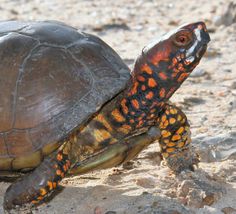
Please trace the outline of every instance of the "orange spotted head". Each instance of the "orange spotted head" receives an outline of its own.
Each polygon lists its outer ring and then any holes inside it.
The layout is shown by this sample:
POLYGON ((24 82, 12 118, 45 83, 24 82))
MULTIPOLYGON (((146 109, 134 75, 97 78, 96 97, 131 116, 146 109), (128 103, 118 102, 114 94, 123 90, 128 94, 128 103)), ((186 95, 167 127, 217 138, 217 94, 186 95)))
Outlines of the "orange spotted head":
POLYGON ((207 45, 210 40, 210 38, 205 25, 203 22, 197 22, 195 23, 183 25, 167 34, 157 41, 147 46, 143 49, 142 53, 136 62, 133 73, 134 79, 138 81, 142 81, 142 78, 148 79, 153 78, 155 84, 150 84, 151 88, 155 86, 157 90, 165 91, 165 93, 157 93, 162 95, 161 99, 162 98, 169 98, 174 92, 189 75, 199 62, 207 49, 207 45))

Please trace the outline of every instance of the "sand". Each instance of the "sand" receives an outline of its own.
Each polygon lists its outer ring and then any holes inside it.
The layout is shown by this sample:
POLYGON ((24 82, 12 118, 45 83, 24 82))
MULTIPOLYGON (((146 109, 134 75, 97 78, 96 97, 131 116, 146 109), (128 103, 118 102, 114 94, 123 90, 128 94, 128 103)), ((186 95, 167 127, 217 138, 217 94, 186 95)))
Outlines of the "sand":
MULTIPOLYGON (((67 178, 62 183, 63 187, 58 195, 48 203, 40 206, 32 213, 59 213, 98 214, 175 213, 194 213, 199 214, 206 213, 236 213, 236 62, 236 24, 232 15, 224 16, 229 0, 222 0, 210 1, 206 0, 190 1, 186 0, 178 1, 168 0, 164 1, 124 0, 115 1, 101 0, 70 0, 33 1, 27 0, 0 0, 0 20, 14 19, 23 20, 59 20, 90 33, 97 35, 115 49, 131 68, 133 62, 144 46, 164 33, 185 22, 205 21, 211 36, 211 42, 207 53, 193 73, 170 100, 182 108, 190 121, 193 143, 201 158, 201 162, 195 172, 187 172, 177 176, 173 175, 158 156, 159 147, 157 142, 150 146, 135 159, 127 165, 107 170, 96 171, 85 175, 67 178)), ((0 182, 0 204, 2 204, 5 190, 10 183, 0 182)), ((0 213, 3 213, 3 209, 0 205, 0 213)))

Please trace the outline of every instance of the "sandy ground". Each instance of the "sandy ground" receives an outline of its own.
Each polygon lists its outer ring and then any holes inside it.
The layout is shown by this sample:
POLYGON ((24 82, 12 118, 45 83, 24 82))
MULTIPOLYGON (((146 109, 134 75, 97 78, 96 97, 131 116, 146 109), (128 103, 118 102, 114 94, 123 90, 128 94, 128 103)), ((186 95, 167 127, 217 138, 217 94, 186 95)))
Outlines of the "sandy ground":
MULTIPOLYGON (((27 20, 58 20, 88 32, 98 35, 118 52, 123 59, 131 66, 134 60, 144 46, 159 36, 180 24, 202 20, 206 22, 211 34, 211 42, 207 54, 190 77, 177 92, 171 100, 183 109, 191 123, 193 142, 199 153, 202 161, 194 173, 189 172, 176 176, 172 175, 158 157, 158 143, 153 144, 128 165, 65 179, 62 184, 64 188, 52 201, 39 207, 34 213, 59 213, 97 214, 176 213, 194 213, 199 214, 206 213, 236 213, 236 63, 236 22, 229 25, 219 25, 224 9, 229 2, 228 0, 217 0, 213 1, 203 0, 192 1, 184 0, 180 1, 164 0, 122 0, 116 1, 96 0, 39 0, 35 1, 25 0, 0 0, 0 20, 14 19, 27 20)), ((10 183, 0 182, 0 204, 2 204, 4 193, 10 183)), ((0 207, 1 214, 4 208, 0 207)))

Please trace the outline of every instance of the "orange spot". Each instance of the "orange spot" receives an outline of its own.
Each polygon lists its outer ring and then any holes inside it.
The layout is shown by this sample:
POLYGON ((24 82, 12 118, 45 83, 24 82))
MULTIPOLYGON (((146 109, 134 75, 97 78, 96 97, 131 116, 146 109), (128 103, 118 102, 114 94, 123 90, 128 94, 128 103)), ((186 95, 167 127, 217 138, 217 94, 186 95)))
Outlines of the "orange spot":
POLYGON ((137 79, 142 82, 146 81, 144 80, 146 79, 142 76, 138 76, 137 79))
POLYGON ((174 135, 171 139, 172 141, 176 141, 181 139, 181 136, 179 135, 174 135))
POLYGON ((141 68, 141 70, 151 75, 153 72, 151 68, 145 63, 141 68))
POLYGON ((118 109, 114 109, 111 113, 114 119, 119 122, 124 122, 125 120, 125 118, 123 117, 118 109))
POLYGON ((162 80, 166 80, 167 79, 167 75, 163 72, 161 72, 158 74, 159 76, 162 80))
POLYGON ((164 115, 161 117, 161 121, 164 122, 165 122, 167 118, 166 115, 164 115))
POLYGON ((145 91, 146 90, 146 86, 144 85, 141 86, 142 91, 145 91))
POLYGON ((170 118, 169 122, 171 123, 169 124, 173 124, 177 121, 176 120, 175 118, 170 118))
POLYGON ((175 89, 174 87, 170 89, 166 96, 166 98, 168 98, 173 95, 174 91, 175 93, 176 87, 175 89))
POLYGON ((61 176, 61 172, 62 174, 61 170, 57 169, 56 172, 57 175, 60 176, 61 176))
POLYGON ((63 169, 65 173, 68 169, 66 164, 62 166, 64 167, 63 168, 63 169))
POLYGON ((170 147, 174 147, 176 144, 172 142, 170 142, 166 144, 168 145, 166 146, 170 147))
POLYGON ((41 196, 37 197, 37 200, 41 201, 43 198, 44 197, 41 196))
POLYGON ((126 114, 128 113, 128 107, 126 105, 126 99, 122 99, 121 104, 123 112, 126 114))
POLYGON ((163 98, 165 97, 165 93, 166 93, 164 88, 161 88, 160 92, 159 93, 160 97, 163 98))
POLYGON ((132 127, 126 124, 125 124, 123 125, 121 126, 123 127, 118 128, 118 131, 123 133, 128 134, 132 128, 130 128, 132 127))
POLYGON ((130 123, 134 123, 135 121, 132 119, 130 119, 130 123))
POLYGON ((179 63, 178 68, 178 70, 184 72, 182 71, 186 71, 185 70, 182 63, 179 63))
POLYGON ((172 134, 168 131, 165 130, 161 131, 161 134, 163 138, 166 138, 170 136, 172 134))
POLYGON ((178 79, 178 80, 176 81, 181 82, 189 76, 190 75, 186 73, 182 73, 178 79))
POLYGON ((152 99, 154 95, 155 94, 151 91, 149 91, 147 95, 145 97, 148 99, 152 99))
POLYGON ((137 128, 138 127, 142 126, 144 122, 141 120, 138 122, 137 128))
POLYGON ((183 147, 185 143, 183 142, 179 142, 181 143, 178 143, 177 147, 179 148, 183 147))
POLYGON ((133 87, 132 87, 130 92, 132 96, 133 95, 137 93, 137 88, 139 83, 138 82, 134 82, 134 83, 133 87))
POLYGON ((141 115, 139 118, 138 116, 138 121, 142 120, 143 118, 141 115))
POLYGON ((152 78, 149 78, 148 81, 148 86, 151 87, 156 87, 157 85, 156 81, 152 78))
POLYGON ((47 191, 43 188, 41 188, 40 191, 40 195, 43 196, 47 194, 47 191))
POLYGON ((171 153, 175 151, 175 148, 168 148, 165 150, 169 153, 171 153))
POLYGON ((53 182, 53 188, 55 189, 57 187, 57 183, 55 182, 53 182))
POLYGON ((57 160, 60 161, 64 158, 63 157, 61 153, 58 153, 57 156, 57 160))
POLYGON ((151 62, 155 65, 156 65, 161 61, 169 61, 170 46, 169 48, 168 44, 161 50, 157 51, 157 53, 152 57, 151 62))
POLYGON ((168 120, 166 120, 163 124, 164 127, 166 128, 169 124, 168 120))
POLYGON ((131 102, 134 108, 139 109, 139 103, 136 99, 132 99, 134 100, 131 100, 131 102))
POLYGON ((49 188, 49 190, 52 190, 53 188, 53 183, 49 181, 48 180, 47 184, 49 188))
POLYGON ((176 65, 178 62, 179 61, 175 58, 173 58, 172 61, 173 65, 176 65))

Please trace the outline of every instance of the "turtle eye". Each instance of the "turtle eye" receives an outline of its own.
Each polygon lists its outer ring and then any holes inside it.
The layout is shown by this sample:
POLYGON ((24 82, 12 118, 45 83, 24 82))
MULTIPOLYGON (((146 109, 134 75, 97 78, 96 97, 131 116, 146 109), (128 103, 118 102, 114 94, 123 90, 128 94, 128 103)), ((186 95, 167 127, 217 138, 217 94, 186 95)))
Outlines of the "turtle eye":
POLYGON ((192 34, 188 31, 184 31, 177 33, 177 34, 174 38, 174 40, 173 40, 176 45, 179 46, 184 47, 188 45, 192 42, 192 34))

